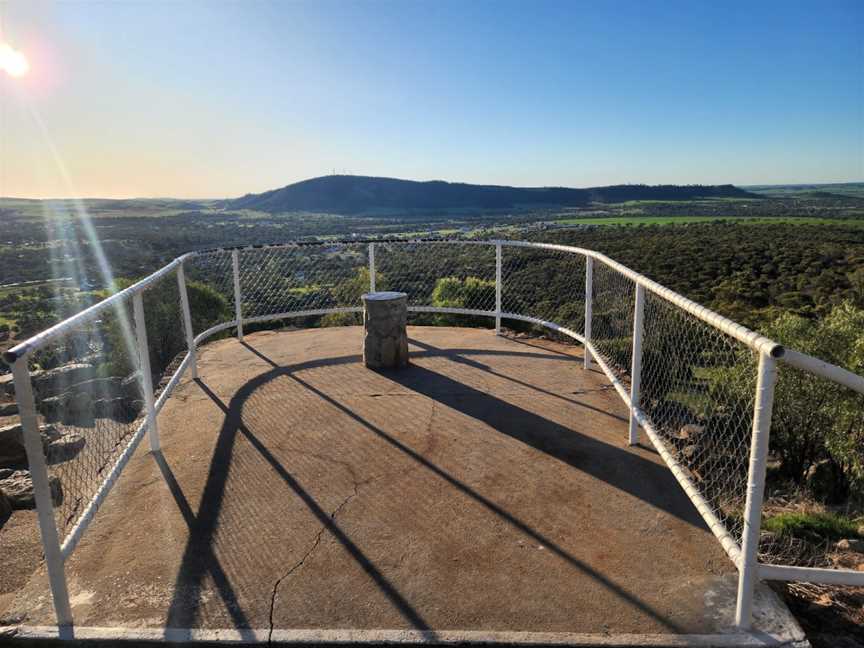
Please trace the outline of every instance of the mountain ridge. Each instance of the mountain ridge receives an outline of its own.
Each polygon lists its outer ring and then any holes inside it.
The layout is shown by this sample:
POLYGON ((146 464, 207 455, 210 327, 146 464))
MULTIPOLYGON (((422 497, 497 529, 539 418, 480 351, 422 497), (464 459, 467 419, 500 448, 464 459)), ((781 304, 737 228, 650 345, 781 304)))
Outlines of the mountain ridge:
POLYGON ((348 214, 374 210, 435 210, 459 208, 468 209, 510 209, 543 206, 585 206, 593 202, 609 203, 633 200, 690 200, 700 198, 763 198, 732 185, 618 185, 588 188, 546 187, 515 187, 503 185, 481 185, 448 182, 440 180, 420 181, 381 177, 344 175, 330 175, 305 180, 276 189, 224 201, 222 207, 232 210, 245 209, 275 213, 293 211, 344 213, 348 214))

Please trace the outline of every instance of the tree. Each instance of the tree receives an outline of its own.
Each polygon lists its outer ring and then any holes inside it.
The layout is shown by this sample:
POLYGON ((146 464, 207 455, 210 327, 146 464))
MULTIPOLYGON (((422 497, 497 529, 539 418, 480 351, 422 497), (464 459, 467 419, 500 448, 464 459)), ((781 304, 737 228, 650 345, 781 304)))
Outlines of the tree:
MULTIPOLYGON (((771 452, 780 459, 780 474, 800 484, 804 483, 809 469, 818 462, 829 461, 836 479, 827 499, 840 502, 851 493, 864 495, 864 396, 838 384, 780 363, 776 387, 770 441, 771 452)), ((857 308, 850 302, 844 302, 834 307, 823 319, 815 321, 789 313, 780 314, 764 331, 767 336, 791 348, 815 356, 859 374, 864 370, 864 310, 857 308)), ((746 371, 752 372, 752 361, 742 357, 750 351, 742 351, 740 363, 713 374, 714 388, 748 399, 753 397, 742 387, 753 383, 744 379, 746 371)))

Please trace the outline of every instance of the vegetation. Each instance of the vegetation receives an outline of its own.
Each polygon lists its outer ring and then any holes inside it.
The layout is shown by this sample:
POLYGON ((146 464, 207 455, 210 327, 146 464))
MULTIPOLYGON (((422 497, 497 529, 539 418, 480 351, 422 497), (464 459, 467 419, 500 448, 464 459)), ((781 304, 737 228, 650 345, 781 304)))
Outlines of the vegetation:
POLYGON ((816 513, 791 512, 779 514, 764 520, 762 526, 764 530, 775 534, 781 537, 790 537, 812 542, 819 543, 826 539, 831 540, 838 540, 846 538, 859 538, 858 526, 852 519, 831 513, 816 513))

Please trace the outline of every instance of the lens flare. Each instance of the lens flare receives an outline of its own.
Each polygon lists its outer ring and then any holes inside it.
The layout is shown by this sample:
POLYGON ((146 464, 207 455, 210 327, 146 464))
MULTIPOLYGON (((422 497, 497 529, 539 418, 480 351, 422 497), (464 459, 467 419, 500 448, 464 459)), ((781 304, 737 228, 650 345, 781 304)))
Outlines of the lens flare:
POLYGON ((27 74, 30 68, 29 64, 24 54, 14 49, 9 44, 0 44, 0 70, 4 71, 10 76, 14 78, 22 77, 27 74))

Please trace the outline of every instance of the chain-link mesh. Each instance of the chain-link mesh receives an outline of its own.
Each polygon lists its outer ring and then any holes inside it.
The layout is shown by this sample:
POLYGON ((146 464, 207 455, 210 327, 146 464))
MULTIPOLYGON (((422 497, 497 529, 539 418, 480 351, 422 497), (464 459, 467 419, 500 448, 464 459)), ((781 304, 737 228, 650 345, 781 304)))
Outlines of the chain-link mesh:
MULTIPOLYGON (((61 539, 73 527, 141 423, 144 405, 141 389, 140 365, 135 338, 131 299, 106 312, 100 318, 81 325, 45 346, 31 356, 31 376, 41 439, 47 462, 57 525, 61 539)), ((18 467, 26 469, 26 458, 18 467)))
POLYGON ((351 307, 360 308, 362 294, 369 291, 368 246, 364 244, 336 243, 310 246, 273 247, 245 249, 238 252, 243 319, 304 311, 351 307))
POLYGON ((737 541, 741 541, 758 358, 754 352, 740 342, 651 292, 645 291, 640 406, 671 453, 687 471, 707 503, 737 541))
MULTIPOLYGON (((496 252, 494 245, 481 245, 453 242, 395 243, 376 243, 376 289, 406 292, 409 306, 426 306, 467 309, 493 313, 495 309, 496 252)), ((455 315, 436 319, 439 323, 456 323, 455 315)))
POLYGON ((158 397, 167 385, 171 377, 179 367, 188 350, 183 321, 178 284, 175 273, 171 272, 148 286, 142 293, 142 300, 145 317, 145 323, 149 354, 150 367, 155 396, 158 397))
MULTIPOLYGON (((646 289, 644 308, 640 407, 672 456, 683 466, 706 502, 737 541, 741 540, 758 357, 749 347, 646 289)), ((144 405, 131 299, 49 343, 31 356, 33 387, 61 537, 66 537, 142 422, 144 405)), ((797 480, 828 463, 826 484, 841 490, 864 481, 864 396, 833 382, 782 364, 776 391, 771 439, 771 462, 789 468, 797 459, 797 480)), ((361 295, 370 289, 368 243, 342 242, 238 249, 237 254, 243 318, 253 320, 300 312, 361 307, 361 295)), ((493 316, 496 308, 496 245, 452 241, 418 242, 375 242, 375 289, 407 292, 410 306, 478 311, 493 316)), ((580 333, 584 332, 586 259, 582 255, 542 248, 502 245, 501 311, 547 321, 580 333)), ((611 370, 625 385, 630 383, 635 282, 599 260, 593 262, 591 341, 611 370)), ((154 388, 158 397, 187 351, 177 276, 171 272, 146 287, 142 294, 154 388)), ((235 319, 233 253, 229 250, 204 252, 187 259, 184 264, 194 334, 235 319)), ((772 516, 811 508, 799 494, 785 496, 769 474, 766 515, 760 547, 760 560, 782 564, 849 567, 834 543, 776 531, 769 522, 772 516)), ((414 316, 427 324, 492 326, 492 317, 425 313, 414 316)), ((354 313, 333 313, 304 321, 300 326, 358 323, 354 313)), ((26 458, 20 458, 16 468, 26 469, 26 458)))
POLYGON ((633 320, 635 286, 633 281, 596 259, 593 263, 593 287, 591 341, 594 347, 614 373, 620 378, 628 381, 631 368, 633 320))
POLYGON ((187 283, 187 289, 190 293, 190 308, 193 320, 193 328, 195 336, 208 328, 201 322, 201 318, 207 314, 202 308, 196 308, 193 302, 193 292, 196 285, 216 301, 220 302, 218 308, 221 312, 212 314, 210 327, 217 323, 234 320, 234 295, 232 253, 226 250, 217 250, 197 254, 184 263, 187 283))
POLYGON ((527 316, 555 323, 580 334, 584 331, 585 311, 585 256, 556 250, 504 245, 502 249, 502 308, 504 312, 527 316))
MULTIPOLYGON (((759 559, 766 563, 864 570, 864 554, 837 542, 844 540, 856 542, 862 525, 861 506, 854 496, 855 491, 860 493, 864 482, 864 395, 824 377, 781 363, 775 388, 770 444, 770 455, 773 468, 768 478, 759 559)), ((823 325, 822 338, 816 343, 823 354, 840 363, 861 353, 848 341, 861 335, 860 329, 839 330, 823 325)))

